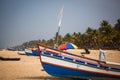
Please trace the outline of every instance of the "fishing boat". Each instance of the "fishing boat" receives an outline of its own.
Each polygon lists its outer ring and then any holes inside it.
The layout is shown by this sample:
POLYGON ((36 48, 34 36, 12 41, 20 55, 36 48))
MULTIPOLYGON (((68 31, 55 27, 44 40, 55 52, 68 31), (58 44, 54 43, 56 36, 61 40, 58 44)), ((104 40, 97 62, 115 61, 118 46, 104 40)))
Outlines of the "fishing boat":
POLYGON ((38 45, 38 50, 40 53, 40 61, 45 71, 49 74, 53 76, 65 77, 74 78, 78 78, 89 79, 93 77, 97 77, 98 79, 98 77, 111 78, 116 78, 120 79, 120 64, 118 63, 109 62, 105 62, 89 58, 69 53, 60 51, 58 50, 52 49, 49 47, 39 44, 38 45))
POLYGON ((17 53, 20 55, 26 55, 25 52, 26 51, 18 51, 17 53))
POLYGON ((36 50, 31 50, 25 49, 25 54, 28 56, 39 56, 38 51, 36 50))
MULTIPOLYGON (((44 45, 38 44, 38 52, 40 55, 40 61, 45 71, 49 74, 53 76, 64 77, 74 78, 78 78, 89 79, 93 77, 97 77, 112 78, 119 78, 120 80, 120 64, 116 63, 106 62, 93 59, 82 56, 80 56, 73 54, 61 51, 62 50, 53 49, 49 47, 44 45)), ((59 14, 59 18, 58 31, 56 37, 56 45, 58 45, 58 37, 61 25, 62 15, 64 6, 63 6, 59 14)), ((55 45, 54 47, 56 47, 55 45)))

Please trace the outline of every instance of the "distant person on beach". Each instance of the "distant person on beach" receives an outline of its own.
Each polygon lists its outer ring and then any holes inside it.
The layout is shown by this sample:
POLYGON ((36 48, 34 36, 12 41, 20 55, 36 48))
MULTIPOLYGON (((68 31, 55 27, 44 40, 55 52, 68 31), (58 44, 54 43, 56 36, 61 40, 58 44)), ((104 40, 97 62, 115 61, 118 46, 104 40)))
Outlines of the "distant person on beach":
POLYGON ((81 54, 84 58, 84 54, 90 54, 90 51, 86 48, 84 48, 85 52, 81 52, 81 54))
POLYGON ((100 49, 99 58, 100 61, 102 61, 106 62, 106 53, 108 52, 101 50, 103 49, 100 49))

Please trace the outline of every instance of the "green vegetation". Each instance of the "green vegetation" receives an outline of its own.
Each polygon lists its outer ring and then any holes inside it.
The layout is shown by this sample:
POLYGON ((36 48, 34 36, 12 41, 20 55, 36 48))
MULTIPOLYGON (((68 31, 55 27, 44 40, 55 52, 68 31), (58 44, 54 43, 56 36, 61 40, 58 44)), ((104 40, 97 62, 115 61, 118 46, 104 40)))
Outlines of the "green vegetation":
MULTIPOLYGON (((63 43, 70 42, 75 44, 80 48, 86 48, 84 47, 96 49, 101 48, 117 49, 119 49, 120 47, 120 19, 118 19, 116 24, 112 26, 108 21, 104 20, 100 23, 100 25, 99 29, 93 29, 89 27, 87 29, 85 32, 86 33, 81 34, 79 31, 78 33, 74 32, 73 34, 68 33, 65 35, 64 36, 60 35, 58 36, 59 42, 58 40, 58 45, 62 44, 63 43)), ((45 44, 45 45, 49 46, 53 46, 55 43, 56 37, 53 38, 48 40, 43 39, 41 40, 35 40, 23 43, 21 46, 24 47, 35 47, 37 43, 45 44)), ((55 37, 57 34, 56 32, 56 34, 55 37)))

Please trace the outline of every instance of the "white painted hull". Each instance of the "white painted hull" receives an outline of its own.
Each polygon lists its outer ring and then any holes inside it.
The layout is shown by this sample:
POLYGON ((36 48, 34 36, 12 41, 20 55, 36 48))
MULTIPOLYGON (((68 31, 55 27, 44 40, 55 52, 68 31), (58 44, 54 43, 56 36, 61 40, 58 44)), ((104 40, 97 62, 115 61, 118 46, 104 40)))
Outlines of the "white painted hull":
POLYGON ((79 78, 84 78, 99 77, 116 78, 120 78, 120 65, 114 64, 108 64, 104 62, 102 62, 95 60, 79 56, 71 55, 73 54, 63 52, 56 50, 51 49, 48 47, 38 45, 38 49, 41 51, 40 60, 42 64, 44 69, 45 69, 45 71, 54 76, 70 77, 74 78, 72 77, 79 78), (62 72, 63 71, 65 72, 62 72))

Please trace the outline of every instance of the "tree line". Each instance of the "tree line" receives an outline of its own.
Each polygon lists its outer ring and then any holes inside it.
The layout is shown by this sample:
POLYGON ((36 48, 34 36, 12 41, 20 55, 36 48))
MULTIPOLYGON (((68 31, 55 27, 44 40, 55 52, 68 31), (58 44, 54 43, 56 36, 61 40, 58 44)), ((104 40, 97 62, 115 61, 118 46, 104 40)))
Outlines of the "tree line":
MULTIPOLYGON (((120 49, 120 19, 118 19, 116 23, 114 25, 108 24, 110 23, 106 20, 102 20, 100 24, 100 27, 98 29, 94 29, 90 27, 87 28, 85 32, 85 33, 78 32, 78 33, 75 32, 71 34, 70 33, 66 33, 66 35, 62 36, 63 35, 58 35, 58 45, 68 42, 70 42, 76 45, 80 48, 86 48, 97 49, 101 48, 116 49, 120 49)), ((35 40, 23 43, 23 44, 19 46, 20 48, 20 46, 25 47, 32 47, 36 46, 37 43, 39 43, 49 46, 53 46, 56 42, 56 36, 58 33, 57 34, 56 32, 55 37, 52 38, 48 40, 43 39, 41 40, 35 40)))

